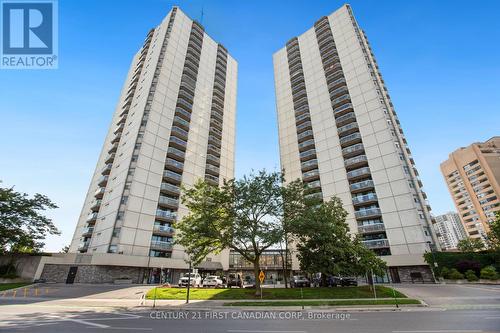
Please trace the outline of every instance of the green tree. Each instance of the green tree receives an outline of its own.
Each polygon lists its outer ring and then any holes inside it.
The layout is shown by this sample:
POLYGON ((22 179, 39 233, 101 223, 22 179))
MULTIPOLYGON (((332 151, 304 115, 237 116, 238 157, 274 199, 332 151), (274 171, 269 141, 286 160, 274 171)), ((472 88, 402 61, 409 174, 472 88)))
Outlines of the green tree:
POLYGON ((490 265, 491 266, 487 266, 482 269, 481 268, 480 275, 481 279, 487 279, 494 280, 498 279, 498 275, 494 267, 490 265))
POLYGON ((47 197, 40 194, 35 194, 32 199, 25 193, 16 192, 13 188, 6 188, 0 187, 0 252, 4 253, 8 251, 15 252, 35 252, 40 250, 44 245, 43 241, 48 234, 61 234, 50 220, 40 212, 50 209, 54 209, 58 207, 47 197))
POLYGON ((386 267, 386 263, 376 256, 374 252, 366 248, 358 237, 352 237, 349 233, 349 227, 345 221, 347 214, 339 198, 334 197, 329 201, 309 206, 300 217, 294 220, 293 228, 297 241, 297 250, 302 270, 311 273, 321 272, 324 283, 327 275, 360 275, 371 272, 378 275, 383 274, 386 267))
POLYGON ((462 252, 474 252, 479 251, 484 249, 484 244, 482 240, 478 238, 466 238, 461 240, 460 240, 457 245, 458 250, 462 252))
POLYGON ((176 242, 184 246, 194 265, 198 264, 211 252, 217 253, 225 249, 231 249, 253 264, 257 293, 260 293, 260 283, 258 277, 260 270, 259 261, 263 251, 278 243, 281 238, 281 229, 279 221, 282 215, 282 195, 281 185, 283 178, 279 172, 269 173, 261 171, 256 174, 252 173, 240 180, 231 180, 226 182, 220 187, 213 186, 203 181, 198 181, 191 189, 183 189, 182 201, 189 210, 189 214, 177 223, 178 234, 176 242))
POLYGON ((493 249, 497 249, 500 250, 500 212, 495 212, 496 220, 489 224, 490 230, 487 235, 488 237, 488 246, 493 249))

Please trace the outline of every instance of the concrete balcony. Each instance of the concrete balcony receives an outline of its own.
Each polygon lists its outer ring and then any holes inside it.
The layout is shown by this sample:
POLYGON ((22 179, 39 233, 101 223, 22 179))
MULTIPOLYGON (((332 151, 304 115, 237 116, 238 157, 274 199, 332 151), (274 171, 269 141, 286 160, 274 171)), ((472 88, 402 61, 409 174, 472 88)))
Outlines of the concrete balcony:
POLYGON ((315 149, 311 149, 300 153, 299 156, 301 161, 304 161, 309 160, 316 157, 316 151, 315 149))
POLYGON ((108 164, 101 170, 101 174, 104 175, 109 175, 112 168, 112 164, 108 164))
POLYGON ((376 240, 368 240, 362 241, 363 245, 364 245, 368 248, 372 249, 381 248, 385 248, 389 247, 389 243, 387 239, 380 239, 376 240))
POLYGON ((208 144, 207 151, 209 153, 213 154, 217 156, 220 156, 221 152, 221 149, 218 147, 212 144, 208 144))
POLYGON ((336 118, 336 121, 337 127, 341 127, 348 124, 356 121, 356 118, 354 112, 350 112, 350 113, 345 114, 336 118))
POLYGON ((219 166, 220 162, 220 158, 214 155, 208 154, 207 153, 206 162, 216 166, 219 166))
POLYGON ((174 228, 167 226, 158 225, 154 225, 153 228, 153 234, 155 234, 163 236, 171 236, 173 235, 175 231, 174 228))
POLYGON ((313 160, 306 161, 301 163, 301 168, 303 172, 309 171, 313 169, 317 169, 318 165, 318 163, 317 159, 313 159, 313 160))
POLYGON ((80 243, 78 247, 78 251, 87 251, 89 247, 90 243, 90 240, 83 242, 80 243))
POLYGON ((313 136, 313 132, 312 130, 308 130, 306 131, 301 133, 297 135, 298 140, 299 142, 303 141, 307 139, 311 139, 313 136))
POLYGON ((304 132, 303 131, 308 129, 312 129, 312 126, 311 121, 308 121, 296 126, 297 132, 298 133, 304 132))
MULTIPOLYGON (((156 215, 155 216, 157 220, 168 221, 166 222, 171 222, 176 220, 177 215, 175 212, 162 210, 161 209, 157 209, 156 211, 156 215)), ((178 200, 160 196, 159 201, 159 203, 163 203, 170 202, 168 199, 174 200, 170 203, 173 205, 175 200, 176 203, 175 207, 179 206, 178 205, 178 200)))
POLYGON ((94 194, 94 197, 98 199, 101 199, 103 197, 105 190, 105 188, 103 187, 99 187, 94 194))
POLYGON ((172 126, 171 133, 171 135, 175 136, 186 141, 188 138, 188 132, 185 130, 181 128, 176 126, 172 126))
POLYGON ((91 237, 92 233, 93 233, 94 227, 86 227, 83 229, 82 236, 83 237, 91 237))
POLYGON ((158 204, 159 206, 164 207, 176 209, 179 207, 179 199, 170 198, 168 197, 160 196, 158 199, 158 204))
POLYGON ((90 211, 96 212, 98 211, 101 205, 102 201, 101 199, 97 199, 99 200, 95 200, 95 202, 91 205, 90 209, 92 210, 90 211))
POLYGON ((219 176, 219 171, 220 173, 219 167, 217 167, 213 165, 207 164, 206 167, 206 173, 216 176, 219 176))
POLYGON ((174 136, 170 136, 169 143, 170 146, 183 150, 185 150, 187 146, 187 141, 184 140, 174 136))
POLYGON ((366 209, 355 211, 355 217, 358 219, 364 219, 376 217, 380 217, 381 216, 381 212, 380 208, 368 208, 370 209, 366 209))
POLYGON ((108 175, 105 175, 101 176, 98 180, 98 186, 103 187, 105 187, 108 181, 109 177, 108 175))
POLYGON ((338 128, 338 132, 339 136, 342 135, 348 135, 359 130, 359 127, 357 123, 355 122, 353 122, 338 128))
POLYGON ((370 175, 370 171, 369 167, 365 167, 357 169, 347 172, 347 178, 350 180, 354 180, 356 179, 365 177, 370 175))
POLYGON ((364 181, 363 181, 351 184, 350 187, 351 192, 355 193, 358 192, 369 190, 374 188, 374 182, 371 180, 366 180, 364 181))
POLYGON ((112 145, 108 151, 109 154, 115 153, 118 147, 118 142, 116 142, 113 144, 112 145))
POLYGON ((356 196, 352 197, 353 206, 354 205, 362 205, 377 202, 377 196, 375 193, 371 193, 369 194, 356 196))
POLYGON ((209 183, 210 184, 218 186, 219 184, 219 178, 210 174, 205 174, 205 181, 209 183))
POLYGON ((191 113, 181 108, 176 108, 175 111, 175 115, 181 118, 182 118, 187 121, 190 121, 191 117, 191 113))
POLYGON ((165 164, 166 168, 172 171, 176 171, 182 173, 184 164, 180 162, 170 158, 167 158, 165 164))
POLYGON ((330 92, 330 98, 334 99, 343 94, 349 91, 345 85, 340 87, 339 87, 330 92))
POLYGON ((350 99, 349 94, 346 94, 332 100, 332 105, 334 105, 336 107, 340 105, 341 103, 345 103, 350 101, 350 99))
POLYGON ((89 214, 86 220, 86 222, 95 222, 97 218, 97 214, 98 215, 96 212, 92 212, 94 213, 89 214))
POLYGON ((182 178, 182 175, 175 172, 169 170, 165 170, 163 174, 163 178, 169 181, 175 182, 176 183, 180 183, 182 178))
POLYGON ((167 251, 171 251, 173 246, 174 245, 170 242, 154 241, 152 241, 150 246, 151 250, 167 251))
POLYGON ((221 140, 216 137, 212 135, 209 135, 209 142, 208 140, 209 144, 210 144, 220 147, 221 145, 221 140))
POLYGON ((313 139, 309 139, 309 140, 304 141, 298 144, 299 151, 301 152, 303 151, 314 147, 314 141, 313 139))
POLYGON ((306 172, 303 173, 302 176, 303 181, 309 181, 320 178, 319 177, 319 170, 317 169, 316 169, 306 172))
POLYGON ((340 144, 342 148, 358 143, 361 143, 362 139, 361 135, 359 132, 355 132, 355 133, 345 136, 339 139, 340 144))
POLYGON ((295 117, 297 126, 302 123, 302 122, 310 119, 310 117, 309 113, 305 113, 300 115, 299 115, 295 117))
POLYGON ((182 162, 183 161, 184 161, 185 156, 185 152, 176 148, 172 147, 168 147, 167 152, 167 156, 171 158, 182 162))
POLYGON ((341 106, 337 107, 333 110, 334 116, 337 117, 347 113, 347 112, 352 111, 353 111, 353 107, 351 103, 349 103, 341 106))
POLYGON ((363 234, 377 233, 385 231, 385 227, 383 223, 375 223, 377 224, 359 225, 358 226, 358 233, 363 234))
POLYGON ((121 124, 115 129, 113 133, 116 134, 121 133, 123 131, 125 124, 121 123, 123 124, 121 124))
POLYGON ((364 148, 363 144, 359 143, 352 146, 347 147, 342 149, 342 151, 344 158, 348 158, 354 156, 365 153, 364 152, 364 148))
POLYGON ((162 192, 167 194, 176 195, 180 195, 180 188, 179 186, 167 183, 161 183, 160 190, 162 192))
POLYGON ((345 78, 343 77, 340 78, 335 80, 329 83, 328 84, 328 89, 335 89, 341 85, 345 84, 346 82, 345 78))
POLYGON ((356 168, 361 166, 365 166, 369 163, 368 162, 366 155, 361 155, 345 160, 344 162, 346 169, 351 169, 356 168))
POLYGON ((189 121, 186 120, 178 116, 174 116, 173 123, 174 124, 184 129, 185 130, 189 130, 189 125, 190 125, 189 121))
POLYGON ((109 154, 105 161, 105 163, 109 164, 113 162, 116 155, 115 153, 111 153, 113 154, 109 154))

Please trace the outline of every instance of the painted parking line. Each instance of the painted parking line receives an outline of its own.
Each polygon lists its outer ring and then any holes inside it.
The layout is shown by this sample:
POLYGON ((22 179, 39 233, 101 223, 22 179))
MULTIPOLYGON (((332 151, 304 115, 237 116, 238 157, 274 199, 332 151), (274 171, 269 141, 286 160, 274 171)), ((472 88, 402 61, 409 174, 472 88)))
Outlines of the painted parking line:
POLYGON ((239 330, 235 329, 237 330, 228 330, 225 332, 232 333, 307 333, 307 331, 298 331, 278 330, 280 331, 274 330, 239 330))
POLYGON ((481 330, 400 330, 396 331, 391 331, 394 333, 477 333, 484 332, 481 330))

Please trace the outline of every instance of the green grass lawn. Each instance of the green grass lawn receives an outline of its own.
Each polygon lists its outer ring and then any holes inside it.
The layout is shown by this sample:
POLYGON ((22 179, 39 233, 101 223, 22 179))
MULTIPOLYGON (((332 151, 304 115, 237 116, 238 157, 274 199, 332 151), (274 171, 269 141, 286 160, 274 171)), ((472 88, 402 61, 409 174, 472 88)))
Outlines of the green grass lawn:
MULTIPOLYGON (((236 302, 232 302, 224 303, 224 306, 342 306, 365 305, 395 305, 396 301, 393 299, 376 300, 372 299, 366 299, 364 300, 347 300, 325 301, 268 301, 258 302, 254 301, 236 302)), ((419 300, 413 299, 403 298, 405 299, 398 299, 396 303, 400 305, 407 304, 421 304, 419 300)))
MULTIPOLYGON (((280 288, 263 288, 263 299, 342 299, 365 298, 373 298, 373 293, 368 285, 359 287, 344 287, 322 288, 303 288, 301 295, 301 290, 297 288, 290 289, 280 288)), ((255 296, 255 289, 215 289, 191 288, 190 293, 190 299, 197 300, 237 300, 252 299, 261 298, 255 296)), ((147 298, 152 299, 156 297, 156 299, 181 300, 186 298, 186 288, 154 288, 147 292, 147 298)), ((394 298, 393 289, 383 286, 376 286, 377 298, 394 298)), ((395 296, 399 298, 406 298, 406 295, 394 290, 395 296)))
POLYGON ((0 291, 3 291, 16 288, 25 286, 30 284, 32 283, 2 283, 4 284, 0 284, 0 291))

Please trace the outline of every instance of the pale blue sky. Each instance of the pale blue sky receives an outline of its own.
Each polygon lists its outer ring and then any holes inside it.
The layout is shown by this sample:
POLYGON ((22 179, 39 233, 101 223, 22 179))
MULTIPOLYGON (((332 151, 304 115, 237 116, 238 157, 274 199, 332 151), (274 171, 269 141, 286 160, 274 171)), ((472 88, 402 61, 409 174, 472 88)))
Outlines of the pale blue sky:
MULTIPOLYGON (((204 10, 203 26, 214 39, 223 43, 239 63, 236 172, 238 177, 252 169, 279 168, 272 65, 272 53, 282 47, 286 41, 310 28, 317 19, 332 12, 342 5, 342 1, 187 1, 91 0, 81 1, 59 0, 59 69, 43 71, 0 71, 0 178, 7 186, 15 185, 19 191, 45 193, 61 207, 49 214, 64 234, 47 240, 46 250, 58 251, 70 241, 120 90, 131 60, 149 29, 158 24, 174 3, 193 18, 200 20, 202 6, 204 10)), ((352 6, 359 23, 367 33, 412 150, 434 213, 442 213, 454 208, 439 170, 439 164, 456 148, 500 134, 500 44, 497 39, 500 34, 500 1, 452 1, 351 1, 352 6)))

